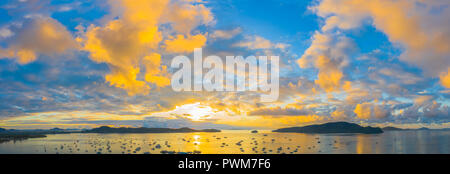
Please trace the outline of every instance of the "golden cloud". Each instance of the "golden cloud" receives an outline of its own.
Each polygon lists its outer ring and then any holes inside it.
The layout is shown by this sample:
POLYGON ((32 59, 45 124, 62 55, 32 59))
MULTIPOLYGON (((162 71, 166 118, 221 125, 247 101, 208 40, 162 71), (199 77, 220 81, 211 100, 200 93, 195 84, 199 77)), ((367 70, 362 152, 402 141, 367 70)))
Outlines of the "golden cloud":
POLYGON ((146 69, 145 80, 148 82, 156 84, 158 86, 162 87, 170 85, 170 81, 168 77, 167 76, 167 67, 163 65, 164 66, 160 66, 161 62, 161 55, 156 53, 154 53, 149 56, 145 56, 143 59, 143 64, 145 65, 146 69))
POLYGON ((347 115, 346 115, 344 110, 336 110, 331 113, 331 117, 335 120, 343 120, 347 118, 347 115))
POLYGON ((45 18, 42 17, 38 18, 34 18, 29 21, 27 21, 17 33, 10 43, 10 47, 4 50, 0 50, 0 58, 16 58, 19 64, 26 64, 32 62, 36 60, 39 54, 42 54, 50 56, 56 54, 61 54, 65 52, 70 49, 76 49, 78 45, 74 40, 71 35, 64 26, 57 21, 51 18, 45 18))
POLYGON ((309 114, 307 110, 305 110, 294 108, 289 108, 273 107, 270 107, 266 108, 262 108, 254 110, 251 111, 247 113, 247 115, 266 116, 276 116, 274 117, 281 116, 292 116, 307 115, 309 114))
POLYGON ((399 58, 404 61, 422 68, 426 75, 433 77, 440 77, 443 82, 441 73, 446 72, 450 64, 450 59, 448 59, 450 52, 450 26, 448 22, 441 22, 447 20, 450 16, 450 8, 444 8, 438 11, 434 10, 449 3, 445 1, 433 0, 426 1, 420 0, 373 0, 369 1, 349 0, 323 0, 318 5, 310 8, 320 16, 326 19, 325 25, 322 27, 322 31, 330 32, 332 28, 347 29, 352 29, 362 26, 365 20, 370 19, 374 27, 386 34, 391 42, 400 44, 405 50, 399 58))
POLYGON ((214 123, 220 124, 224 124, 236 126, 249 127, 256 127, 273 128, 277 128, 294 126, 298 126, 305 125, 318 122, 325 121, 326 117, 315 115, 304 115, 302 116, 283 116, 279 117, 263 116, 245 117, 237 116, 234 118, 232 118, 224 120, 219 120, 214 123))
POLYGON ((450 68, 448 68, 448 71, 441 74, 440 78, 440 82, 444 87, 449 88, 450 88, 450 68))
POLYGON ((379 118, 383 118, 387 117, 390 113, 389 111, 383 108, 383 105, 381 105, 370 103, 360 103, 362 104, 357 104, 354 110, 354 112, 358 118, 362 119, 379 118))
POLYGON ((327 33, 316 32, 312 39, 312 43, 302 56, 297 62, 301 68, 306 68, 313 67, 318 69, 319 71, 317 79, 314 82, 327 92, 338 91, 342 89, 348 90, 351 86, 351 81, 343 81, 344 75, 341 69, 343 67, 347 64, 347 60, 348 54, 352 52, 353 43, 347 38, 342 36, 337 38, 333 34, 327 33))
POLYGON ((204 44, 205 46, 206 40, 207 40, 205 36, 201 34, 200 34, 192 36, 188 35, 185 39, 184 35, 177 35, 176 38, 171 37, 173 38, 165 41, 166 49, 167 52, 176 53, 186 53, 191 52, 196 48, 201 48, 204 44))
POLYGON ((170 85, 170 81, 166 70, 167 66, 162 66, 161 56, 159 52, 161 43, 165 43, 166 52, 192 52, 193 48, 202 47, 206 42, 206 37, 202 34, 191 36, 190 33, 197 25, 212 23, 213 19, 209 9, 200 4, 194 5, 187 1, 151 0, 112 0, 109 1, 113 8, 113 13, 119 13, 119 18, 108 21, 104 26, 97 26, 91 25, 87 30, 84 36, 80 41, 84 44, 84 50, 89 52, 91 59, 99 63, 107 63, 112 71, 104 78, 109 84, 126 90, 129 95, 144 94, 148 94, 151 88, 146 82, 151 83, 158 87, 162 87, 170 85), (145 81, 138 79, 141 68, 145 68, 145 81), (161 24, 170 24, 172 29, 161 28, 161 24), (176 34, 176 37, 169 35, 171 33, 176 34), (165 37, 169 39, 164 41, 165 37), (188 35, 186 39, 184 35, 188 35))

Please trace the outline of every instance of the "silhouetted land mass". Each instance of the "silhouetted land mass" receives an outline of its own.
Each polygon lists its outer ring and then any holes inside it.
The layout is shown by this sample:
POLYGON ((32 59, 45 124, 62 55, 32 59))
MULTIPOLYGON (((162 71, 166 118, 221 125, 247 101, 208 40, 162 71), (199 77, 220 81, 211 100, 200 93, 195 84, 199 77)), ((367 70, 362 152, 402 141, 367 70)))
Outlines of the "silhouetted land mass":
POLYGON ((383 130, 377 127, 363 127, 357 124, 345 122, 332 122, 328 123, 315 125, 312 125, 300 127, 295 127, 283 128, 275 130, 272 131, 275 132, 285 132, 304 133, 355 133, 372 134, 376 134, 383 133, 383 130))
POLYGON ((382 128, 383 131, 395 131, 408 130, 406 129, 398 128, 396 127, 389 126, 387 127, 382 128))
POLYGON ((50 131, 64 131, 64 129, 57 128, 54 128, 50 129, 50 131))
POLYGON ((418 129, 416 130, 431 130, 429 128, 423 127, 418 129))
POLYGON ((12 129, 4 129, 4 131, 0 130, 0 134, 1 132, 5 133, 20 134, 57 134, 74 133, 81 132, 81 130, 77 129, 67 129, 53 128, 51 129, 26 129, 22 130, 12 129))
POLYGON ((189 128, 181 128, 177 129, 169 128, 147 128, 143 127, 137 128, 125 128, 127 127, 114 128, 106 126, 101 126, 101 127, 90 129, 92 130, 86 130, 82 132, 85 133, 179 133, 200 132, 221 132, 220 130, 214 129, 205 129, 197 130, 189 128))
POLYGON ((0 143, 2 143, 10 141, 18 141, 25 140, 29 138, 41 138, 46 137, 46 135, 40 134, 0 134, 0 143))
POLYGON ((113 128, 105 126, 100 127, 88 130, 67 129, 54 128, 50 129, 44 129, 22 130, 8 129, 0 128, 0 143, 11 141, 18 141, 25 140, 29 138, 41 138, 46 137, 47 134, 56 134, 79 133, 178 133, 201 132, 220 132, 220 130, 214 129, 206 129, 198 130, 187 128, 172 129, 172 128, 124 128, 125 127, 117 128, 113 128))
POLYGON ((18 141, 25 140, 29 138, 41 138, 46 137, 47 134, 64 134, 71 133, 80 132, 79 130, 71 129, 72 130, 56 128, 50 129, 30 129, 26 130, 8 129, 0 128, 0 143, 2 143, 10 141, 18 141))
POLYGON ((9 129, 0 128, 0 143, 2 143, 10 141, 18 141, 25 140, 29 138, 38 138, 47 137, 45 136, 47 135, 34 132, 18 132, 7 130, 9 129))
POLYGON ((416 129, 406 128, 407 129, 402 128, 392 127, 393 126, 390 126, 382 128, 383 131, 410 131, 425 130, 439 131, 443 131, 450 130, 450 128, 436 129, 432 129, 424 127, 416 129))

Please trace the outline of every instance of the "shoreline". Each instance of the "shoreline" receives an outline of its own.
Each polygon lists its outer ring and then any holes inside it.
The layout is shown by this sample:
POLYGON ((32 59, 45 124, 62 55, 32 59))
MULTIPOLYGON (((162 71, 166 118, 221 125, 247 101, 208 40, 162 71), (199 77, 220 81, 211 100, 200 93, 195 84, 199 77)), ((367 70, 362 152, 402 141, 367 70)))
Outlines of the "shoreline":
POLYGON ((48 136, 45 134, 6 134, 2 133, 1 135, 0 133, 0 144, 2 143, 6 143, 10 141, 21 141, 26 140, 30 138, 44 138, 48 136))

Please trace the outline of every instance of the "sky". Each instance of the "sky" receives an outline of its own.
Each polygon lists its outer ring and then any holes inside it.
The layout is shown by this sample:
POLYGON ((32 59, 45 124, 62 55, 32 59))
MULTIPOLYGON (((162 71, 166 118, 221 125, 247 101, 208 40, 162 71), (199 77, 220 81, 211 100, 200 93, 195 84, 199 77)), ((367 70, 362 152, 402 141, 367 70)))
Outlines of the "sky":
POLYGON ((12 129, 91 128, 104 125, 134 127, 177 127, 235 129, 272 129, 337 121, 344 121, 374 126, 450 128, 450 2, 439 0, 374 0, 370 1, 348 0, 262 0, 97 0, 5 0, 0 2, 0 127, 12 129), (280 57, 280 96, 276 102, 259 102, 260 92, 177 92, 172 90, 170 77, 177 70, 170 67, 171 59, 178 55, 192 56, 193 48, 203 48, 203 55, 243 55, 275 55, 280 57))

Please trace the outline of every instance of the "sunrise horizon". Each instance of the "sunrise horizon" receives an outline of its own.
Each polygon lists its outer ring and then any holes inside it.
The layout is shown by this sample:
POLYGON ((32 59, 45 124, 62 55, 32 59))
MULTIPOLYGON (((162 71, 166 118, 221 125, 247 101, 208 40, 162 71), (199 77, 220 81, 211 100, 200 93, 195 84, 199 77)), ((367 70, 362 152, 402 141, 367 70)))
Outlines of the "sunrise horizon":
MULTIPOLYGON (((222 154, 450 154, 450 9, 450 0, 191 0, 2 0, 0 4, 0 154, 96 154, 222 154)), ((185 169, 198 164, 208 170, 215 167, 213 162, 199 157, 197 163, 186 158, 176 160, 179 168, 185 169)), ((270 161, 262 156, 253 156, 260 167, 270 168, 270 161)), ((221 159, 227 166, 233 160, 221 159)), ((251 162, 235 159, 246 165, 251 162)))

